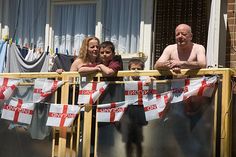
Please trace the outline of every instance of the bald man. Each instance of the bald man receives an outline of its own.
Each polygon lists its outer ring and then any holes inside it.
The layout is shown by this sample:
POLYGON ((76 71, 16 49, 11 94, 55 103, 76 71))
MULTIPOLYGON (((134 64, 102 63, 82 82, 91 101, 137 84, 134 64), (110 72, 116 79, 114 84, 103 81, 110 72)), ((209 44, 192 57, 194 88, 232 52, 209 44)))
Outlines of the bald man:
MULTIPOLYGON (((192 129, 196 127, 196 124, 200 125, 202 130, 207 132, 205 126, 200 123, 198 119, 203 119, 202 116, 205 110, 206 110, 206 106, 210 106, 207 98, 196 96, 192 96, 192 97, 183 102, 176 103, 171 105, 171 110, 169 111, 170 127, 175 137, 179 147, 181 148, 183 153, 182 156, 188 157, 192 157, 205 156, 200 154, 208 154, 203 149, 206 143, 202 144, 203 139, 206 137, 201 134, 200 138, 199 135, 200 131, 192 132, 192 129)), ((192 34, 191 27, 186 24, 181 24, 176 27, 175 34, 176 44, 168 45, 164 50, 161 56, 156 62, 154 67, 158 70, 161 69, 169 69, 175 72, 180 72, 180 69, 198 69, 206 67, 206 63, 205 48, 201 45, 192 42, 192 34)))
POLYGON ((181 69, 195 69, 204 68, 206 67, 206 63, 205 48, 201 45, 192 42, 192 33, 191 28, 189 25, 185 24, 181 24, 176 27, 175 33, 176 43, 177 44, 173 44, 166 47, 163 52, 161 56, 156 62, 154 68, 157 69, 170 69, 175 71, 179 71, 181 69))

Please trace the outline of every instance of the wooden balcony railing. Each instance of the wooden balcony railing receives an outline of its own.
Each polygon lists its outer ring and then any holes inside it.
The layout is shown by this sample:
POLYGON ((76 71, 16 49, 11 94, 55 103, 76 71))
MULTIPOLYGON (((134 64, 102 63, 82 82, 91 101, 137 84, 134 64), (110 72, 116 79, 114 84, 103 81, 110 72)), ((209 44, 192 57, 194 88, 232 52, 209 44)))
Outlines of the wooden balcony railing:
MULTIPOLYGON (((231 106, 232 93, 231 84, 232 78, 236 73, 234 69, 223 68, 217 69, 218 68, 213 69, 189 70, 183 69, 181 73, 177 74, 171 71, 143 70, 145 71, 119 71, 117 76, 121 77, 134 76, 172 76, 177 78, 180 76, 187 76, 196 77, 206 75, 218 75, 220 78, 220 82, 221 84, 218 89, 215 96, 214 117, 213 142, 212 156, 231 157, 232 129, 232 104, 231 106)), ((80 154, 84 157, 90 157, 92 148, 94 152, 94 156, 97 156, 97 129, 95 131, 95 136, 92 135, 92 118, 93 116, 92 111, 92 107, 86 104, 83 117, 83 136, 82 143, 83 147, 80 147, 80 130, 81 130, 80 126, 81 120, 80 114, 72 127, 66 128, 53 128, 52 153, 52 157, 56 156, 60 157, 71 156, 76 156, 76 157, 80 154), (91 144, 91 140, 95 140, 95 149, 91 144)), ((4 73, 0 74, 0 77, 17 78, 49 78, 62 80, 67 82, 61 87, 61 93, 55 93, 55 103, 59 101, 63 104, 68 104, 69 99, 69 95, 71 95, 72 102, 71 100, 72 105, 76 105, 75 99, 76 95, 76 86, 79 86, 81 78, 77 72, 63 72, 62 74, 58 74, 53 72, 47 72, 43 73, 4 73)), ((93 77, 97 77, 99 82, 102 76, 101 74, 91 75, 92 76, 87 77, 87 81, 92 81, 93 77)), ((164 82, 167 80, 158 80, 157 78, 156 82, 164 82)), ((113 81, 113 83, 124 83, 121 81, 113 81)), ((24 83, 20 84, 24 86, 24 83)), ((95 125, 97 128, 97 122, 95 125)))

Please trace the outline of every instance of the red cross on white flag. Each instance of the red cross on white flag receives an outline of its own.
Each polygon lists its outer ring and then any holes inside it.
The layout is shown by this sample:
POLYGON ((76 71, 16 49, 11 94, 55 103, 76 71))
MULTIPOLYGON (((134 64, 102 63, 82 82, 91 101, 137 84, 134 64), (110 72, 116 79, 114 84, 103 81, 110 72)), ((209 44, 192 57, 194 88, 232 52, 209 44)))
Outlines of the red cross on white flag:
POLYGON ((56 91, 59 87, 63 85, 64 82, 62 81, 53 80, 43 79, 36 79, 35 82, 34 86, 33 101, 35 103, 37 103, 42 101, 47 97, 56 91))
POLYGON ((46 125, 48 126, 63 127, 69 127, 71 125, 79 111, 79 106, 75 105, 71 105, 55 104, 51 104, 46 125))
POLYGON ((171 102, 174 103, 179 102, 185 100, 191 96, 202 96, 211 97, 214 91, 215 91, 217 80, 217 76, 214 76, 210 77, 193 78, 189 79, 178 79, 172 80, 171 84, 171 88, 173 93, 173 98, 171 102))
POLYGON ((0 78, 0 101, 4 101, 9 99, 10 98, 12 94, 19 82, 19 80, 6 78, 0 78))
POLYGON ((188 91, 185 93, 184 94, 184 99, 186 99, 190 97, 191 96, 199 96, 212 97, 213 94, 216 88, 216 84, 218 80, 217 76, 214 76, 210 77, 204 77, 200 80, 198 80, 194 82, 194 79, 193 82, 189 87, 188 91))
POLYGON ((115 102, 117 103, 101 104, 97 105, 97 121, 100 122, 112 122, 119 121, 127 108, 128 104, 129 103, 121 102, 115 102))
POLYGON ((95 103, 100 96, 105 90, 108 85, 108 83, 106 82, 93 82, 91 83, 82 83, 81 85, 81 89, 79 91, 78 104, 91 104, 95 103))
POLYGON ((15 122, 15 123, 19 122, 20 123, 30 124, 31 122, 34 109, 34 103, 24 103, 22 99, 18 99, 17 101, 12 99, 9 103, 9 104, 6 103, 4 104, 1 118, 4 119, 10 120, 15 122))
POLYGON ((171 102, 172 103, 176 103, 184 100, 184 92, 185 94, 188 90, 188 88, 190 84, 190 79, 186 78, 188 79, 175 79, 171 80, 171 89, 173 93, 173 98, 171 102))
POLYGON ((146 118, 147 122, 148 121, 156 119, 158 119, 164 116, 165 112, 165 110, 167 107, 168 103, 172 98, 172 94, 171 92, 168 92, 164 93, 150 100, 144 100, 143 104, 146 118))
POLYGON ((129 82, 125 83, 125 101, 132 101, 136 100, 138 103, 138 105, 142 105, 143 103, 143 99, 145 99, 149 96, 153 96, 153 95, 157 94, 156 85, 154 82, 152 85, 145 85, 145 82, 143 81, 131 81, 133 82, 129 82))

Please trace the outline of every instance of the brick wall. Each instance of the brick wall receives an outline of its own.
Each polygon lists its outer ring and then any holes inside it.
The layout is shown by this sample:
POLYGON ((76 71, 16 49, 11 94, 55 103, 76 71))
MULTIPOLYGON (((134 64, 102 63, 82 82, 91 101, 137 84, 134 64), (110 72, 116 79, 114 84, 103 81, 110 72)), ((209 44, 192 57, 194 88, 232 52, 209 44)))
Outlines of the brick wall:
POLYGON ((227 67, 229 67, 236 68, 236 19, 235 14, 236 16, 236 10, 235 6, 236 0, 228 0, 227 11, 228 18, 227 21, 228 25, 227 36, 227 52, 226 61, 227 67))
MULTIPOLYGON (((227 67, 236 68, 236 7, 235 9, 236 4, 236 0, 228 0, 227 9, 227 13, 228 17, 227 22, 228 26, 227 31, 227 53, 226 59, 227 67)), ((232 110, 232 149, 232 157, 235 157, 236 155, 236 127, 235 123, 236 117, 236 100, 235 93, 233 97, 232 110)))

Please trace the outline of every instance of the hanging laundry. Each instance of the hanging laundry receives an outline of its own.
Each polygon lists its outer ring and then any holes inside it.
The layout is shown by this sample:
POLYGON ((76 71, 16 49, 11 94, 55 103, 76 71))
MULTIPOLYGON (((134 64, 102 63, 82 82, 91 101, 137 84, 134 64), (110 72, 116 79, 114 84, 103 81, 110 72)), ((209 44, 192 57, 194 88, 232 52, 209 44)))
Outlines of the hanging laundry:
POLYGON ((6 67, 4 71, 4 72, 8 73, 19 72, 47 72, 49 69, 49 56, 47 53, 43 53, 37 60, 31 61, 29 62, 24 59, 21 55, 20 52, 17 47, 15 43, 12 43, 14 44, 10 45, 8 50, 6 63, 6 67))
POLYGON ((19 51, 22 57, 24 58, 28 55, 29 49, 26 47, 22 47, 22 49, 19 45, 18 47, 19 51))
POLYGON ((63 69, 65 71, 70 71, 71 64, 73 63, 75 56, 68 55, 64 54, 61 54, 57 53, 53 61, 53 65, 51 71, 54 72, 58 69, 63 69))
POLYGON ((6 58, 7 46, 7 42, 6 42, 2 40, 0 40, 0 72, 2 73, 4 69, 4 66, 6 58))

